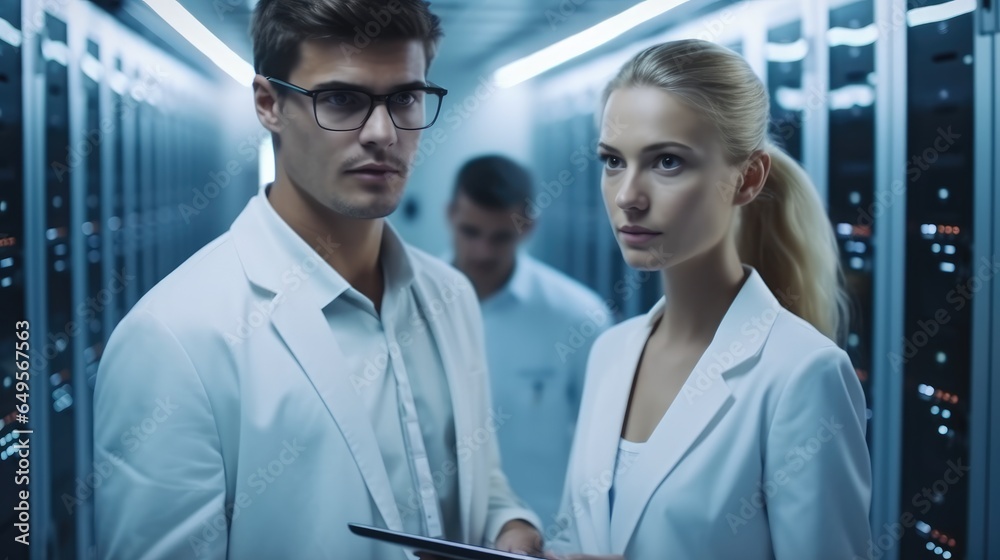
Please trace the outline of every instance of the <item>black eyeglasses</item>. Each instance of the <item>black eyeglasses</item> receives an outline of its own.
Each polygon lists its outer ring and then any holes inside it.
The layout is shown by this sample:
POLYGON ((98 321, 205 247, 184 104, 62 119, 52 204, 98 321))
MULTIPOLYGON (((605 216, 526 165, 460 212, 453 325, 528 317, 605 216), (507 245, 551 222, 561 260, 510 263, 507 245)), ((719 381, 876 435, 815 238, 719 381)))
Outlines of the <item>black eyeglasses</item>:
POLYGON ((419 130, 428 128, 434 124, 440 111, 443 97, 447 94, 447 90, 432 84, 423 87, 409 88, 382 95, 376 95, 357 89, 343 88, 308 90, 282 80, 271 77, 265 77, 269 81, 312 98, 316 123, 323 129, 333 131, 350 131, 362 128, 374 110, 376 103, 385 102, 389 116, 396 127, 402 130, 419 130))

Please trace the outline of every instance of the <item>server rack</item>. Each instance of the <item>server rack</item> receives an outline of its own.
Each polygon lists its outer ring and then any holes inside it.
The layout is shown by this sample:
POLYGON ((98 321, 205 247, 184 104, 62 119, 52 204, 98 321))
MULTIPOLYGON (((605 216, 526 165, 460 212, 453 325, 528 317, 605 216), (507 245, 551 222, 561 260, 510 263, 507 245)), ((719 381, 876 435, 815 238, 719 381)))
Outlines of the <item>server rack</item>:
MULTIPOLYGON (((875 178, 875 39, 869 43, 867 35, 874 37, 874 6, 872 0, 863 0, 830 9, 829 28, 839 31, 844 40, 837 37, 829 45, 829 91, 840 93, 830 95, 828 147, 831 163, 828 167, 828 208, 831 221, 834 225, 841 252, 841 262, 852 303, 851 320, 846 347, 864 388, 870 420, 872 398, 871 385, 872 319, 873 254, 872 231, 875 219, 872 215, 875 178)), ((869 425, 868 442, 872 442, 872 431, 869 425)))
MULTIPOLYGON (((0 315, 6 326, 0 332, 0 343, 13 349, 13 321, 28 319, 31 331, 30 427, 33 431, 30 481, 31 547, 11 551, 13 558, 100 558, 94 544, 93 493, 105 477, 114 475, 107 465, 95 465, 92 450, 92 400, 96 373, 104 344, 116 324, 152 285, 229 224, 214 219, 232 215, 256 189, 256 177, 235 178, 231 197, 216 203, 194 223, 182 221, 178 203, 188 203, 211 169, 225 169, 219 158, 223 122, 209 95, 216 76, 161 50, 106 12, 85 0, 20 0, 0 3, 0 139, 4 148, 0 168, 0 315)), ((13 480, 11 430, 21 426, 8 417, 16 385, 10 359, 0 362, 0 474, 13 480)), ((10 495, 1 494, 4 544, 13 542, 10 495)))
POLYGON ((973 83, 973 14, 969 13, 948 20, 908 27, 907 129, 906 264, 903 355, 892 360, 903 372, 902 464, 901 512, 911 511, 918 519, 913 531, 904 533, 900 546, 901 558, 967 557, 966 528, 968 524, 968 477, 963 469, 968 464, 971 362, 971 311, 978 278, 972 258, 975 143, 973 83))
POLYGON ((15 333, 15 325, 28 317, 25 302, 25 226, 23 208, 25 203, 21 186, 23 175, 22 160, 24 156, 22 143, 23 123, 21 44, 23 40, 21 6, 17 3, 0 3, 0 83, 0 144, 5 152, 0 157, 0 346, 11 359, 0 361, 0 472, 0 479, 11 489, 0 494, 0 539, 5 543, 15 543, 15 537, 20 534, 15 527, 19 513, 15 509, 18 505, 21 490, 30 491, 29 486, 18 482, 18 456, 15 449, 19 436, 15 431, 24 427, 17 419, 18 394, 29 393, 31 387, 22 385, 24 379, 18 379, 13 352, 19 340, 15 333))

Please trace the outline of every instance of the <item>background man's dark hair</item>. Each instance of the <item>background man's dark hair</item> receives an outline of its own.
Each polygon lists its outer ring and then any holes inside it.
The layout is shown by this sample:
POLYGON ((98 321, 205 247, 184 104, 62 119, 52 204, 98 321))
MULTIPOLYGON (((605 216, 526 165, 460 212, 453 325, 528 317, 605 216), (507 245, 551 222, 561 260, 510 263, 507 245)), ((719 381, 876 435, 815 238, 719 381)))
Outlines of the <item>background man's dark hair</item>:
POLYGON ((499 155, 485 155, 470 160, 463 165, 458 174, 453 195, 453 202, 459 193, 465 194, 477 205, 496 210, 504 210, 514 207, 523 208, 533 195, 532 178, 527 169, 509 158, 499 155))
POLYGON ((286 80, 299 59, 301 42, 308 39, 331 38, 341 40, 341 50, 348 55, 359 52, 372 41, 381 40, 415 39, 423 41, 429 68, 442 34, 439 18, 429 11, 429 2, 421 0, 259 0, 254 10, 251 26, 255 71, 259 74, 286 80))

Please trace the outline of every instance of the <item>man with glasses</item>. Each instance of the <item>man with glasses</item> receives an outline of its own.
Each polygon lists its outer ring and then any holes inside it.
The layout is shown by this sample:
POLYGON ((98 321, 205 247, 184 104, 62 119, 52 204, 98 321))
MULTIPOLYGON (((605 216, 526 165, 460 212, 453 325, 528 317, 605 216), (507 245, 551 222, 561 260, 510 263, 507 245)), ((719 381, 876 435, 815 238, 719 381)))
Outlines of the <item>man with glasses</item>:
POLYGON ((458 271, 404 243, 384 219, 398 206, 422 130, 434 124, 446 91, 425 80, 441 33, 438 19, 418 0, 259 0, 254 12, 255 106, 259 120, 274 136, 277 178, 250 201, 228 231, 193 256, 146 294, 115 329, 100 364, 95 391, 95 463, 116 465, 95 489, 98 558, 404 558, 402 549, 349 534, 348 521, 533 554, 542 547, 538 518, 513 495, 499 466, 496 435, 510 417, 490 404, 481 323, 474 289, 458 271), (377 37, 361 45, 357 30, 377 27, 377 37))

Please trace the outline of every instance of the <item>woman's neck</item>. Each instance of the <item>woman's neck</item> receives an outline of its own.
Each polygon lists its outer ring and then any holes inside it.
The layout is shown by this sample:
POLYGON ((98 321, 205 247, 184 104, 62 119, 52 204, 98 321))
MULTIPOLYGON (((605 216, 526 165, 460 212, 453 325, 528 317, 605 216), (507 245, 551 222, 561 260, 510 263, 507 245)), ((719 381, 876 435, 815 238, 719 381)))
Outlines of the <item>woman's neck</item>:
POLYGON ((664 270, 662 276, 665 298, 665 306, 663 315, 657 326, 655 335, 661 340, 709 344, 727 311, 741 288, 746 277, 734 245, 724 241, 710 251, 664 270))

